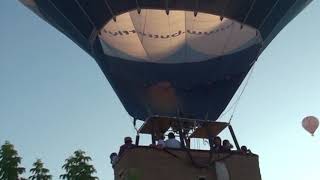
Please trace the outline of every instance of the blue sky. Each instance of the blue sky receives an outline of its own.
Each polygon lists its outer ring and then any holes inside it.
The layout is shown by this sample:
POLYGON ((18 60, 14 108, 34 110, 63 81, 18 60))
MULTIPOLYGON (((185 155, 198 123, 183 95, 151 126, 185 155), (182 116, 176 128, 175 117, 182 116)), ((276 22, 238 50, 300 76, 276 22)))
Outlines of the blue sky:
MULTIPOLYGON (((126 135, 135 136, 130 117, 126 112, 101 71, 93 59, 62 34, 46 23, 16 1, 10 0, 0 0, 0 7, 0 145, 7 139, 13 143, 23 158, 22 165, 29 169, 36 158, 41 158, 50 170, 56 180, 63 171, 61 167, 65 159, 74 151, 78 149, 84 149, 93 159, 93 163, 98 171, 97 175, 103 180, 113 180, 113 174, 108 157, 111 152, 116 151, 126 135)), ((316 133, 313 138, 301 128, 301 119, 308 115, 320 116, 320 58, 319 54, 320 46, 320 24, 318 20, 320 16, 320 1, 314 1, 279 34, 259 58, 247 87, 240 101, 232 122, 240 143, 245 144, 254 152, 260 155, 260 167, 263 179, 268 180, 288 179, 293 180, 319 180, 318 174, 320 158, 320 134, 316 133)), ((221 118, 228 121, 230 113, 221 118)), ((146 143, 146 138, 142 139, 146 143)))

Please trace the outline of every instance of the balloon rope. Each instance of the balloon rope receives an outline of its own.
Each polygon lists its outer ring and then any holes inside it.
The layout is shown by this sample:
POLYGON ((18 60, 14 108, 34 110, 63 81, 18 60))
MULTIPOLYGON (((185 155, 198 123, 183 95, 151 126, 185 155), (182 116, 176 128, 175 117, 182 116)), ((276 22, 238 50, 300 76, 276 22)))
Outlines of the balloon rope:
POLYGON ((55 5, 56 4, 52 2, 52 0, 47 1, 49 2, 58 13, 60 15, 73 27, 71 28, 74 28, 77 32, 78 33, 83 37, 81 38, 87 39, 87 38, 74 24, 69 18, 68 19, 66 15, 65 17, 65 14, 55 5))
POLYGON ((250 7, 247 13, 246 14, 245 18, 244 19, 241 24, 241 29, 242 29, 244 24, 246 23, 247 19, 252 11, 254 6, 256 2, 256 0, 253 0, 251 3, 250 7))
MULTIPOLYGON (((257 29, 260 30, 267 20, 272 13, 274 9, 275 9, 278 4, 280 0, 277 0, 269 11, 267 15, 265 16, 260 24, 257 29)), ((290 7, 289 9, 291 9, 290 7)))
POLYGON ((220 17, 221 22, 222 21, 224 17, 225 13, 226 10, 229 5, 230 1, 231 0, 226 0, 228 1, 225 1, 224 7, 223 7, 221 16, 220 17))
POLYGON ((116 16, 115 16, 113 11, 108 1, 109 0, 104 0, 104 2, 108 9, 111 15, 114 22, 116 21, 116 16))
MULTIPOLYGON (((246 88, 254 70, 255 64, 258 59, 259 55, 262 53, 264 45, 264 41, 262 41, 261 44, 261 46, 256 56, 254 61, 252 62, 252 66, 250 67, 252 67, 249 72, 248 78, 247 78, 244 86, 240 94, 236 100, 230 107, 230 108, 219 116, 219 119, 229 112, 232 108, 233 110, 233 111, 231 115, 229 120, 229 124, 230 124, 236 111, 236 109, 240 100, 240 99, 246 88)), ((258 32, 257 36, 258 35, 259 35, 261 39, 261 36, 258 32)))
POLYGON ((230 108, 219 116, 219 119, 226 115, 229 112, 233 109, 233 110, 228 123, 231 123, 233 116, 235 113, 240 100, 248 84, 248 83, 252 76, 256 60, 255 62, 254 60, 254 62, 251 69, 250 68, 249 74, 244 85, 244 86, 241 91, 239 95, 235 101, 230 107, 230 108))
POLYGON ((139 4, 139 2, 140 1, 136 0, 137 11, 139 15, 141 12, 141 8, 139 4))
POLYGON ((250 79, 251 79, 254 69, 255 65, 255 61, 249 73, 248 78, 247 78, 244 86, 240 94, 236 100, 236 102, 235 102, 233 110, 229 120, 229 124, 230 124, 234 115, 236 111, 241 98, 248 84, 250 79))
MULTIPOLYGON (((236 100, 234 104, 225 112, 219 116, 219 119, 229 112, 232 108, 233 110, 233 111, 230 117, 229 122, 229 124, 232 120, 234 114, 236 110, 237 106, 244 91, 251 77, 254 67, 255 63, 257 60, 259 56, 262 52, 264 48, 264 41, 262 41, 261 46, 261 47, 258 54, 257 53, 256 59, 253 63, 252 67, 249 73, 250 73, 247 79, 244 87, 239 96, 236 100)), ((264 25, 266 21, 272 13, 276 6, 278 5, 279 1, 280 0, 277 0, 274 4, 272 8, 269 10, 268 14, 264 18, 262 22, 257 29, 260 30, 263 25, 264 25)), ((253 6, 253 4, 250 5, 253 6)), ((227 2, 226 4, 228 4, 227 2)), ((224 15, 224 12, 223 13, 224 15)))
POLYGON ((136 131, 137 135, 139 135, 139 131, 137 127, 136 128, 136 123, 137 119, 133 118, 132 122, 130 120, 130 124, 131 122, 135 131, 136 131))
POLYGON ((88 14, 86 11, 79 2, 79 0, 75 0, 75 2, 79 8, 86 17, 87 19, 91 24, 94 28, 96 28, 95 24, 92 19, 88 14))

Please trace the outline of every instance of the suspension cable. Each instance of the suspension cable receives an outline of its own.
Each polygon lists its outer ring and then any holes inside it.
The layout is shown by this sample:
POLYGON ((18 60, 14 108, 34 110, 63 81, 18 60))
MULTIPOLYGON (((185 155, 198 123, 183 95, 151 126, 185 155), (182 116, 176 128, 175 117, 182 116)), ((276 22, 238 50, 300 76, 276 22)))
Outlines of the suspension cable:
POLYGON ((104 0, 104 2, 108 9, 111 15, 114 22, 116 22, 116 16, 115 16, 113 11, 108 1, 109 0, 104 0))
POLYGON ((130 124, 131 123, 132 123, 133 127, 137 134, 138 136, 139 132, 139 131, 137 127, 136 126, 136 120, 138 119, 134 118, 133 118, 131 122, 130 118, 129 117, 130 124))
POLYGON ((136 0, 137 11, 139 15, 141 12, 141 8, 138 0, 136 0))
POLYGON ((232 110, 233 110, 231 116, 229 120, 229 124, 230 123, 233 117, 234 113, 235 113, 240 100, 245 90, 248 85, 250 79, 251 79, 255 65, 256 59, 253 63, 252 68, 250 70, 247 78, 243 88, 242 89, 239 95, 234 102, 230 107, 230 108, 220 115, 218 119, 219 119, 226 115, 226 114, 232 110))
POLYGON ((250 7, 244 18, 243 22, 241 24, 241 29, 242 29, 244 24, 246 23, 247 19, 248 18, 250 14, 253 9, 254 6, 256 2, 256 0, 252 0, 250 7))
POLYGON ((224 17, 225 13, 226 10, 229 5, 230 1, 233 1, 231 0, 226 0, 226 3, 225 1, 224 6, 222 10, 222 14, 220 16, 220 20, 222 21, 224 17))

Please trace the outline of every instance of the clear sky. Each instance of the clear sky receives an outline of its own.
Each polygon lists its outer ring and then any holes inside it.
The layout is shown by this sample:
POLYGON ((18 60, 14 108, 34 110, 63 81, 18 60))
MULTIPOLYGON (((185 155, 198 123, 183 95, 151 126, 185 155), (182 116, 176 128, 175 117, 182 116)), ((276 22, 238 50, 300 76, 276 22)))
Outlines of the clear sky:
MULTIPOLYGON (((132 127, 130 117, 125 110, 106 79, 93 59, 62 34, 39 18, 15 0, 0 0, 0 7, 0 144, 7 140, 13 143, 23 158, 22 165, 29 169, 36 158, 41 158, 56 179, 63 171, 61 167, 68 156, 77 149, 84 149, 93 159, 93 163, 98 171, 97 175, 103 180, 113 180, 113 174, 108 157, 111 152, 116 151, 126 135, 134 136, 135 132, 132 127)), ((259 58, 245 92, 242 97, 232 122, 240 143, 245 144, 254 152, 260 155, 260 167, 263 180, 319 180, 320 150, 320 136, 318 132, 313 138, 301 128, 301 119, 309 114, 320 118, 320 54, 320 1, 315 0, 279 34, 259 58)), ((228 114, 221 119, 228 120, 228 114)))

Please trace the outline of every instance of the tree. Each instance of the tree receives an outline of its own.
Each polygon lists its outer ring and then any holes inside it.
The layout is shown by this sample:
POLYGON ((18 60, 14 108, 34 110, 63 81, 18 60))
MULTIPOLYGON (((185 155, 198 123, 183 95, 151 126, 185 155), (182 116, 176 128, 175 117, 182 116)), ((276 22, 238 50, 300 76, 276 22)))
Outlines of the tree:
POLYGON ((71 156, 67 159, 65 161, 66 163, 61 167, 66 170, 66 174, 59 175, 61 179, 74 180, 94 180, 99 179, 96 177, 92 175, 97 172, 93 166, 88 163, 92 160, 91 157, 85 155, 85 152, 81 150, 78 150, 74 152, 73 156, 71 156))
POLYGON ((25 168, 19 166, 21 163, 22 158, 18 156, 18 152, 15 150, 13 145, 8 141, 6 141, 5 144, 2 145, 0 151, 0 179, 3 180, 13 180, 22 179, 18 176, 25 172, 25 168))
POLYGON ((30 169, 30 171, 33 175, 29 177, 29 180, 51 180, 52 178, 52 176, 48 174, 49 172, 50 171, 46 168, 44 166, 43 161, 42 163, 41 159, 37 159, 36 162, 33 163, 33 167, 34 168, 30 169))

